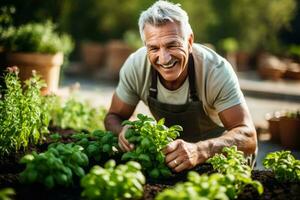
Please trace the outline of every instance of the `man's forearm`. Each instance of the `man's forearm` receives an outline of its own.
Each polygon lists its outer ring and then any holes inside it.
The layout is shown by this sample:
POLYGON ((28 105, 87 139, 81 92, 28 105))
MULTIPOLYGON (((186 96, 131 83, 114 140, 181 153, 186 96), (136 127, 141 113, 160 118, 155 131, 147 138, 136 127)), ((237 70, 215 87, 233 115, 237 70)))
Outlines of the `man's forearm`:
POLYGON ((253 154, 257 148, 257 144, 256 131, 251 128, 245 126, 243 127, 238 127, 231 130, 225 133, 221 136, 220 137, 207 140, 198 142, 198 149, 201 151, 205 150, 207 153, 207 159, 215 155, 213 154, 219 153, 221 152, 223 148, 227 146, 227 147, 231 146, 236 145, 238 149, 242 151, 247 155, 253 154))
POLYGON ((122 125, 121 125, 123 120, 117 115, 112 113, 108 113, 105 118, 104 121, 104 123, 106 130, 111 131, 116 134, 119 134, 120 133, 122 129, 122 125))

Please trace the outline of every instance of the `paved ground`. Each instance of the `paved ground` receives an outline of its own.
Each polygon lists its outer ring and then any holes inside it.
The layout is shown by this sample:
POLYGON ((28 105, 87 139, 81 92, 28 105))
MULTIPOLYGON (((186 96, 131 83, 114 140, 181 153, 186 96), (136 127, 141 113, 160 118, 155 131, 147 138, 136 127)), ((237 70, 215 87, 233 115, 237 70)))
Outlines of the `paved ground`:
MULTIPOLYGON (((241 87, 245 95, 246 100, 255 125, 262 129, 267 129, 268 124, 265 118, 266 113, 272 113, 279 110, 293 110, 300 109, 300 81, 270 81, 262 80, 257 76, 255 72, 239 72, 238 75, 241 87)), ((91 75, 83 77, 77 76, 65 76, 62 81, 59 93, 63 96, 68 96, 68 86, 79 82, 81 86, 80 91, 76 94, 78 98, 89 101, 93 106, 103 106, 107 108, 109 107, 112 95, 117 83, 117 82, 110 79, 110 77, 101 72, 96 77, 91 75)), ((284 149, 281 146, 274 144, 268 140, 270 136, 267 134, 259 134, 259 150, 256 168, 262 169, 262 160, 268 152, 284 149)), ((151 115, 147 107, 141 102, 136 109, 135 114, 140 113, 151 115)), ((295 156, 300 160, 300 151, 293 151, 295 156)))

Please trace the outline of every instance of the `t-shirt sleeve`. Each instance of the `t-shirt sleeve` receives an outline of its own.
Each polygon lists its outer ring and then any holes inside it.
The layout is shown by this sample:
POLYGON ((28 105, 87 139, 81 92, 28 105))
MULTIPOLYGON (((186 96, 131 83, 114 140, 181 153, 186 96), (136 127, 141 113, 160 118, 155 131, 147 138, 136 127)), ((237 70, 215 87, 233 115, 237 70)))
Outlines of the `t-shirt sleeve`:
POLYGON ((243 94, 241 91, 237 77, 231 65, 223 58, 220 63, 214 68, 209 75, 208 82, 208 87, 207 92, 209 92, 209 103, 218 113, 227 109, 231 107, 245 102, 243 94))
POLYGON ((139 100, 139 97, 136 91, 137 91, 136 81, 134 67, 133 56, 131 55, 125 62, 120 71, 119 76, 119 81, 118 85, 116 89, 116 94, 120 99, 126 103, 134 106, 138 104, 139 100))

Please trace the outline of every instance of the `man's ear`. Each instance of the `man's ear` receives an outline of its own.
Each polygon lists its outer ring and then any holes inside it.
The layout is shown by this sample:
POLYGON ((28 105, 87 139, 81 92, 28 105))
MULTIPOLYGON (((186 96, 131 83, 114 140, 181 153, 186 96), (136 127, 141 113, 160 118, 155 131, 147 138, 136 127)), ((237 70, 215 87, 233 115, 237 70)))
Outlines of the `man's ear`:
POLYGON ((188 38, 188 43, 189 53, 192 53, 192 46, 194 42, 194 37, 193 33, 191 33, 188 38))

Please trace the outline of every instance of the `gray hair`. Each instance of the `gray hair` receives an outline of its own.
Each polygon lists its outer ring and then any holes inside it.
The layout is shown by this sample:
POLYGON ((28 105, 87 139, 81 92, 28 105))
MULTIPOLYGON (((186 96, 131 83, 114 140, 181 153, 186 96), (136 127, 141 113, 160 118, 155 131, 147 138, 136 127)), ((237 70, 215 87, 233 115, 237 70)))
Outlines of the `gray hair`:
POLYGON ((181 26, 185 39, 189 36, 188 35, 192 33, 192 31, 191 27, 189 23, 189 19, 187 13, 181 8, 180 4, 174 4, 170 2, 161 0, 159 0, 146 10, 141 13, 138 24, 139 25, 139 29, 142 41, 145 42, 144 33, 144 28, 146 24, 149 24, 155 26, 160 26, 165 24, 168 22, 177 22, 181 26))

